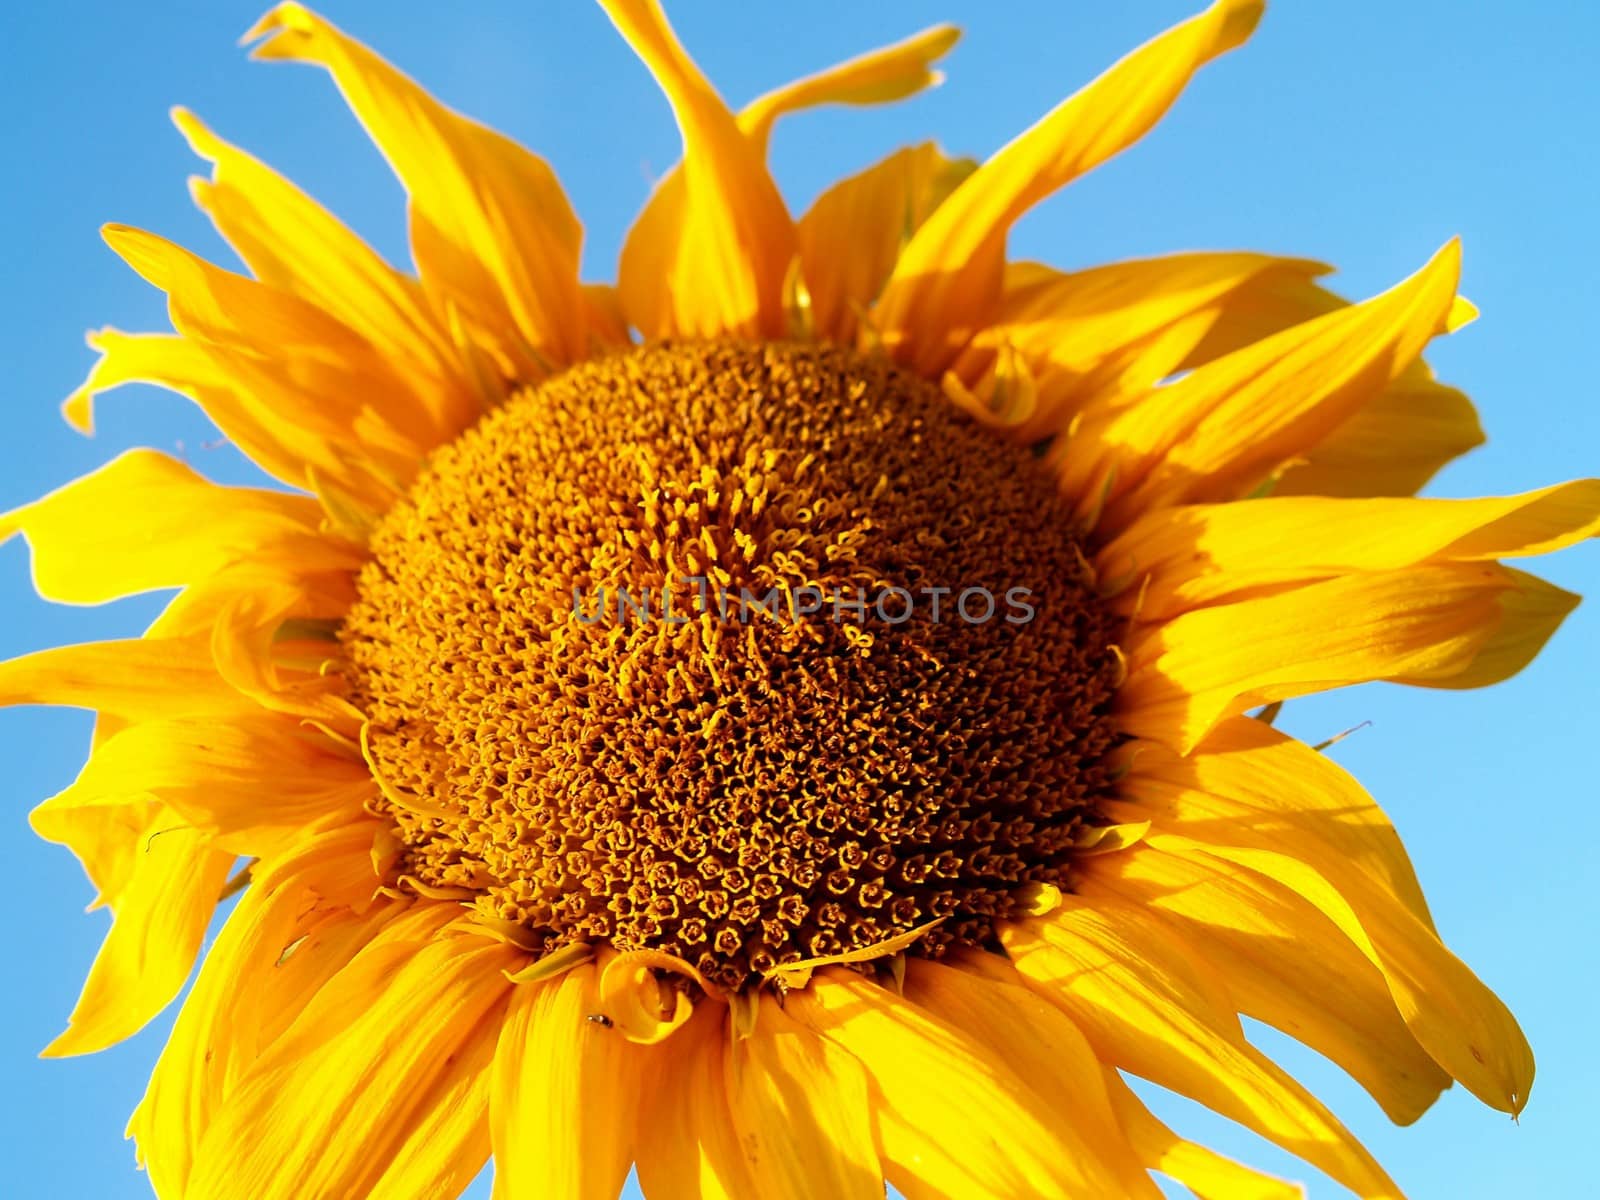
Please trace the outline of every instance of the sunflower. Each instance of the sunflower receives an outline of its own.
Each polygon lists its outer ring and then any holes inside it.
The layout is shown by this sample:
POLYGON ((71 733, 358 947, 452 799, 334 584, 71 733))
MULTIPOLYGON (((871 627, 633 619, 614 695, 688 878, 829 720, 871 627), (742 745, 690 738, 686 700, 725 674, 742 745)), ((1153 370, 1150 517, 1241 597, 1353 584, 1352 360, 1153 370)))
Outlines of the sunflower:
POLYGON ((0 521, 29 540, 40 595, 69 604, 179 588, 143 638, 50 649, 0 664, 0 700, 95 709, 94 748, 76 783, 34 811, 34 829, 78 855, 114 920, 55 1056, 95 1052, 138 1031, 181 991, 219 906, 238 896, 201 966, 129 1129, 158 1196, 177 1199, 455 1196, 493 1155, 497 1197, 614 1197, 633 1168, 647 1197, 912 1197, 1158 1197, 1154 1171, 1211 1198, 1298 1193, 1175 1134, 1129 1088, 1131 1074, 1238 1121, 1365 1197, 1396 1197, 1393 1181, 1327 1109, 1244 1037, 1241 1014, 1285 1031, 1346 1069, 1397 1123, 1413 1122, 1452 1081, 1511 1115, 1526 1104, 1534 1060, 1511 1014, 1442 944, 1393 827, 1349 775, 1270 722, 1285 699, 1367 680, 1461 689, 1505 679, 1533 657, 1577 599, 1499 560, 1553 550, 1600 530, 1600 482, 1472 501, 1414 498, 1438 468, 1482 440, 1471 405, 1422 361, 1427 343, 1470 319, 1453 242, 1387 293, 1351 304, 1320 286, 1321 264, 1249 253, 1189 253, 1068 273, 1006 258, 1008 228, 1032 205, 1141 137, 1201 67, 1249 37, 1262 5, 1222 0, 1134 52, 980 165, 915 145, 841 181, 793 220, 764 164, 774 122, 813 105, 889 102, 929 86, 956 33, 941 26, 728 110, 650 0, 601 0, 674 108, 685 148, 627 237, 615 286, 579 282, 580 224, 542 159, 440 104, 364 46, 296 3, 276 7, 248 35, 258 57, 324 66, 406 187, 415 276, 394 269, 297 188, 180 109, 175 122, 214 172, 193 194, 251 273, 226 271, 147 231, 108 226, 110 246, 168 297, 174 333, 94 333, 101 356, 65 414, 87 432, 98 393, 137 380, 182 392, 283 488, 221 487, 158 451, 138 449, 0 521))

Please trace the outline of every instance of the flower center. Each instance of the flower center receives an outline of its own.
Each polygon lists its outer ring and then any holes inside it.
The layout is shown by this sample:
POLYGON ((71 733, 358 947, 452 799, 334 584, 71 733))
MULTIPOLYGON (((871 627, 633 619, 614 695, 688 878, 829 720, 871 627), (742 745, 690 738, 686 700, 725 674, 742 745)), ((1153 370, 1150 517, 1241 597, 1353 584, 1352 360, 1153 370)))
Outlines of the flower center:
POLYGON ((663 344, 580 365, 515 397, 435 456, 403 501, 381 521, 342 635, 357 702, 369 716, 369 752, 403 848, 397 870, 425 888, 463 889, 487 918, 513 923, 537 952, 585 940, 675 954, 724 987, 743 987, 781 963, 864 950, 939 919, 916 943, 919 953, 989 944, 1023 883, 1061 881, 1076 832, 1108 779, 1101 760, 1115 738, 1106 713, 1118 673, 1110 617, 1095 599, 1069 519, 1044 466, 954 409, 935 387, 876 358, 815 345, 663 344))

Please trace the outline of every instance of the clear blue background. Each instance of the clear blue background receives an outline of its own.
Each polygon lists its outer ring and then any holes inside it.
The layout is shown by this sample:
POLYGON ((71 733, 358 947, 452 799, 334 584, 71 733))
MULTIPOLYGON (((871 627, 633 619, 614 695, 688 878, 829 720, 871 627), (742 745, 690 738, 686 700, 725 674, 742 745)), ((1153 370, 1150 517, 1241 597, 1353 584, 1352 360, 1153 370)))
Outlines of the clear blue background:
MULTIPOLYGON (((1179 249, 1244 247, 1321 257, 1340 266, 1339 287, 1364 296, 1409 273, 1453 233, 1466 239, 1465 286, 1485 318, 1434 351, 1441 373, 1476 396, 1492 441, 1436 481, 1436 495, 1516 491, 1596 471, 1600 421, 1591 383, 1596 299, 1600 8, 1575 0, 1534 5, 1374 0, 1318 5, 1279 0, 1251 45, 1213 65, 1147 141, 1024 220, 1013 251, 1066 266, 1179 249)), ((181 399, 133 388, 103 404, 99 436, 84 440, 61 424, 55 407, 91 364, 81 332, 107 322, 129 330, 165 328, 164 302, 102 247, 95 228, 108 219, 140 224, 231 263, 182 185, 198 166, 164 116, 180 102, 308 187, 396 261, 405 261, 401 193, 319 70, 248 63, 232 42, 259 14, 250 3, 183 3, 8 6, 0 57, 6 187, 0 192, 6 438, 0 444, 0 510, 26 501, 140 443, 176 450, 220 480, 251 476, 181 399)), ((1488 693, 1423 693, 1376 686, 1291 705, 1287 724, 1313 739, 1371 720, 1335 751, 1386 805, 1409 844, 1445 935, 1520 1014, 1540 1058, 1540 1077, 1520 1127, 1455 1089, 1415 1128, 1399 1131, 1328 1063, 1273 1036, 1265 1039, 1350 1122, 1415 1198, 1581 1195, 1592 1182, 1596 956, 1595 666, 1600 604, 1582 607, 1533 669, 1488 693)), ((985 155, 1122 53, 1195 8, 1189 1, 913 4, 815 0, 801 5, 678 4, 681 35, 731 102, 943 18, 967 27, 943 88, 890 109, 821 111, 783 124, 774 145, 776 174, 797 210, 828 182, 903 143, 936 135, 949 150, 985 155)), ((121 1134, 170 1021, 93 1058, 42 1063, 33 1056, 63 1025, 107 919, 79 912, 91 892, 71 856, 32 838, 24 813, 71 780, 83 756, 90 721, 80 712, 0 712, 7 790, 0 841, 8 984, 0 993, 0 1093, 10 1195, 109 1198, 148 1195, 121 1134)), ((622 230, 678 147, 668 109, 597 9, 574 3, 331 2, 325 11, 454 104, 527 143, 554 162, 588 228, 587 275, 610 278, 622 230)), ((148 596, 98 609, 47 608, 31 594, 22 544, 0 547, 0 655, 138 631, 158 606, 148 596)), ((1171 1106, 1194 1134, 1233 1154, 1309 1181, 1312 1196, 1343 1194, 1271 1148, 1185 1105, 1171 1106)), ((1571 590, 1600 593, 1600 550, 1589 546, 1541 563, 1539 570, 1571 590)))

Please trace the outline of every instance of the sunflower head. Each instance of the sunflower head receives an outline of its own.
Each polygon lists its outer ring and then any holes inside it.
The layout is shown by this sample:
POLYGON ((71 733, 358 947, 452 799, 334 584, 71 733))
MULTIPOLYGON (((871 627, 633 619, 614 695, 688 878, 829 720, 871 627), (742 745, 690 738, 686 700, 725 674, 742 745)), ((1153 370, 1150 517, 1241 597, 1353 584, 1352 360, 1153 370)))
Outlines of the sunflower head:
POLYGON ((1241 1014, 1291 1033, 1347 1070, 1398 1123, 1415 1120, 1452 1081, 1513 1115, 1526 1104, 1533 1058, 1511 1014, 1443 945, 1392 826, 1349 775, 1270 723, 1285 700, 1362 681, 1464 689, 1503 680, 1531 659, 1577 599, 1501 561, 1559 548, 1600 530, 1600 482, 1472 501, 1415 498, 1435 471, 1482 439, 1471 404, 1423 362, 1428 342, 1470 320, 1454 242, 1387 293, 1353 304, 1320 285, 1320 263, 1248 253, 1188 253, 1071 272, 1007 259, 1008 230, 1034 204, 1141 137, 1201 67, 1249 37, 1262 5, 1222 0, 1133 53, 980 165, 914 146, 842 179, 796 219, 765 166, 773 124, 820 103, 884 103, 928 87, 955 33, 940 26, 729 110, 650 0, 601 0, 674 107, 685 149, 628 234, 614 284, 579 280, 579 222, 543 160, 436 101, 371 51, 297 3, 278 6, 249 33, 257 57, 324 66, 408 189, 413 273, 390 266, 307 195, 179 109, 178 128, 215 170, 194 194, 248 269, 228 271, 143 230, 108 226, 111 247, 168 296, 173 333, 92 335, 101 357, 66 413, 87 430, 98 393, 140 379, 186 394, 277 484, 221 488, 167 455, 140 450, 0 520, 30 540, 40 593, 74 604, 179 589, 142 638, 49 650, 0 664, 0 702, 80 705, 99 712, 94 748, 77 782, 34 812, 36 830, 76 851, 115 919, 70 1025, 51 1053, 95 1051, 135 1032, 180 992, 220 903, 242 892, 208 951, 129 1131, 163 1200, 455 1195, 493 1154, 498 1196, 614 1197, 633 1166, 649 1197, 946 1197, 1156 1197, 1156 1171, 1209 1196, 1288 1196, 1292 1189, 1190 1143, 1152 1115, 1124 1075, 1178 1092, 1272 1140, 1366 1198, 1396 1197, 1395 1185, 1334 1116, 1245 1037, 1241 1014))
POLYGON ((1046 465, 1027 449, 994 437, 929 385, 883 359, 813 344, 663 343, 585 363, 509 401, 440 453, 373 533, 356 603, 340 629, 356 703, 367 715, 370 758, 404 845, 398 868, 434 889, 457 889, 492 917, 525 926, 531 950, 597 940, 679 956, 721 987, 737 989, 794 962, 867 949, 929 924, 913 948, 936 955, 949 945, 995 946, 993 921, 1011 916, 1020 884, 1061 881, 1093 799, 1106 791, 1116 619, 1094 593, 1092 573, 1046 465))

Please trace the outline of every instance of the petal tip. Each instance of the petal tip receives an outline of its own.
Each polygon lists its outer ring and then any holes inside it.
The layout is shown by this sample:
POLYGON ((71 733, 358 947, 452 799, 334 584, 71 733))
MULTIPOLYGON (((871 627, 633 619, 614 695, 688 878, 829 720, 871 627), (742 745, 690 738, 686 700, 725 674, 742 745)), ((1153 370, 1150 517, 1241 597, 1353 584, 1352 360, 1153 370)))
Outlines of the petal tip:
MULTIPOLYGON (((81 388, 67 397, 60 409, 62 417, 69 426, 82 435, 89 436, 94 434, 93 403, 92 393, 86 388, 81 388)), ((5 529, 0 526, 0 539, 5 536, 5 529)))
POLYGON ((37 1053, 40 1059, 58 1059, 75 1057, 94 1052, 100 1048, 92 1045, 86 1046, 78 1044, 80 1040, 70 1022, 68 1027, 37 1053))
POLYGON ((1450 309, 1446 316, 1445 325, 1446 332, 1453 333, 1477 320, 1481 313, 1476 305, 1464 296, 1457 295, 1452 302, 1450 309))
POLYGON ((215 135, 191 109, 181 105, 174 105, 169 110, 169 117, 194 153, 203 158, 214 161, 215 155, 214 147, 217 142, 215 135))
POLYGON ((954 23, 945 22, 930 27, 924 35, 930 62, 936 60, 949 52, 958 42, 963 35, 963 29, 954 23))
POLYGON ((1266 7, 1265 0, 1218 0, 1212 10, 1221 22, 1215 53, 1220 54, 1238 47, 1252 36, 1261 21, 1266 7))
POLYGON ((294 28, 297 24, 304 25, 312 15, 302 6, 292 0, 287 0, 266 11, 239 39, 237 45, 250 46, 285 28, 294 28))

